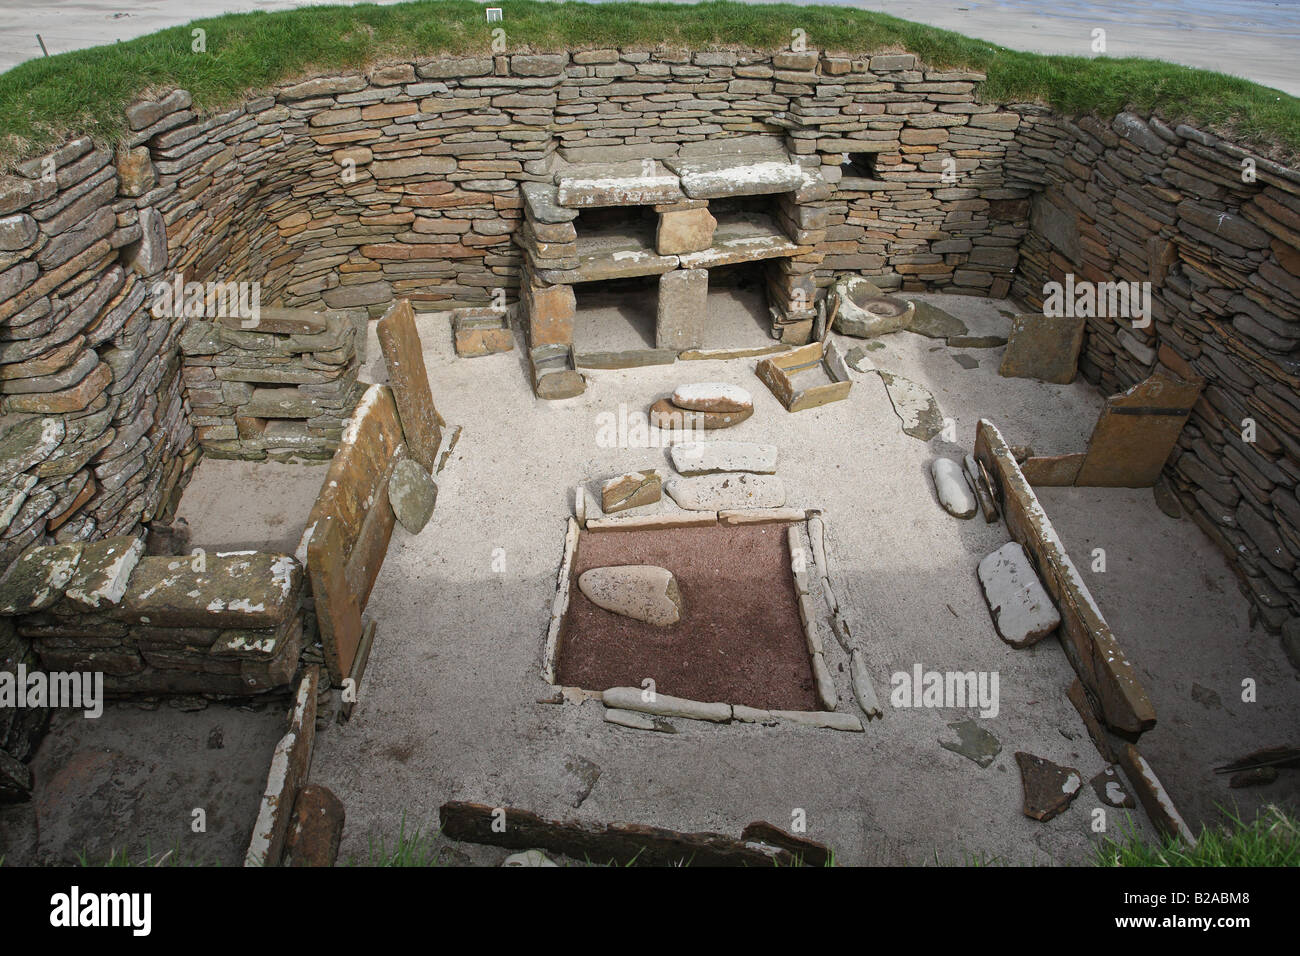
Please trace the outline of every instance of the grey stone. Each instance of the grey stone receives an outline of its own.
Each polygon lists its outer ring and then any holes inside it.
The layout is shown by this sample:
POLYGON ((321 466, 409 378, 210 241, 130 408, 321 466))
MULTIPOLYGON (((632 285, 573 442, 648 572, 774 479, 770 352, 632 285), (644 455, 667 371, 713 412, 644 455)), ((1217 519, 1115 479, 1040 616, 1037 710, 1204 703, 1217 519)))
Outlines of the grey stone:
POLYGON ((703 269, 678 269, 660 275, 657 305, 656 348, 679 351, 702 347, 708 295, 708 271, 703 269))
POLYGON ((971 718, 960 721, 949 723, 948 727, 956 733, 956 740, 940 740, 938 744, 945 749, 968 758, 983 768, 987 768, 1001 751, 1000 741, 971 718))
POLYGON ((960 465, 951 459, 941 457, 933 460, 931 464, 931 475, 939 502, 949 514, 962 519, 973 518, 978 506, 976 500, 967 483, 960 465))
POLYGON ((673 466, 680 474, 689 476, 712 474, 722 472, 750 472, 760 474, 774 474, 777 466, 778 450, 776 445, 721 440, 684 442, 673 445, 670 451, 673 466))
POLYGON ((424 528, 434 511, 438 491, 437 486, 420 464, 412 459, 404 458, 395 465, 388 486, 388 497, 398 522, 411 534, 417 534, 424 528))
POLYGON ((780 508, 786 503, 786 492, 780 479, 773 475, 753 475, 746 473, 726 473, 684 478, 672 478, 666 484, 666 491, 681 508, 692 511, 714 511, 744 508, 780 508))
POLYGON ((1005 642, 1018 648, 1030 646, 1052 633, 1060 623, 1060 615, 1042 585, 1023 547, 1017 542, 1011 542, 984 558, 978 566, 978 576, 998 633, 1005 642))

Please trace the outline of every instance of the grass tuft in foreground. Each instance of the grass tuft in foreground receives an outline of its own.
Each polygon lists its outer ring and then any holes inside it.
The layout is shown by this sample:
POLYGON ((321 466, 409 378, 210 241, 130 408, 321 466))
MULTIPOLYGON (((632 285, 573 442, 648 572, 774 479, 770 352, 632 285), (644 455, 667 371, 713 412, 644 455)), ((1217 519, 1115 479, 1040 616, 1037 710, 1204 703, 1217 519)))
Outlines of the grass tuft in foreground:
POLYGON ((1156 843, 1145 843, 1131 831, 1122 835, 1119 840, 1108 840, 1097 848, 1096 865, 1110 867, 1271 867, 1300 866, 1300 823, 1295 816, 1271 804, 1262 809, 1253 820, 1244 823, 1236 813, 1223 811, 1231 826, 1204 827, 1195 847, 1189 847, 1184 841, 1168 837, 1156 843))
POLYGON ((982 97, 991 102, 1040 102, 1063 112, 1111 115, 1127 107, 1212 131, 1286 162, 1300 155, 1300 100, 1236 77, 1151 60, 1050 56, 1013 51, 952 32, 854 8, 713 2, 689 5, 658 3, 558 3, 512 0, 505 24, 487 24, 483 6, 471 0, 423 0, 390 6, 326 6, 214 17, 127 41, 25 62, 0 76, 0 163, 9 164, 79 133, 110 143, 125 135, 123 109, 141 94, 180 86, 191 92, 200 111, 219 110, 282 81, 315 73, 364 69, 377 63, 488 51, 493 27, 505 27, 510 53, 602 48, 788 49, 793 29, 805 31, 809 49, 855 55, 905 49, 935 68, 972 68, 988 74, 982 97), (193 28, 205 30, 206 52, 194 52, 193 28))

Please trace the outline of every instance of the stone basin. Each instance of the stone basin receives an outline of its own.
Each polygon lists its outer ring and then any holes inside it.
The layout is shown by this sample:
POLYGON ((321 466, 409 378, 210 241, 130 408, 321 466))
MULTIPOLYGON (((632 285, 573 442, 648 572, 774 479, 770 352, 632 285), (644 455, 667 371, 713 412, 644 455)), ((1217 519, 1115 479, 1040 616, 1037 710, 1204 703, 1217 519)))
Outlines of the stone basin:
POLYGON ((870 281, 860 276, 854 275, 838 279, 830 291, 832 309, 838 305, 833 326, 835 331, 851 336, 869 338, 901 330, 910 325, 916 309, 912 302, 885 294, 870 281))

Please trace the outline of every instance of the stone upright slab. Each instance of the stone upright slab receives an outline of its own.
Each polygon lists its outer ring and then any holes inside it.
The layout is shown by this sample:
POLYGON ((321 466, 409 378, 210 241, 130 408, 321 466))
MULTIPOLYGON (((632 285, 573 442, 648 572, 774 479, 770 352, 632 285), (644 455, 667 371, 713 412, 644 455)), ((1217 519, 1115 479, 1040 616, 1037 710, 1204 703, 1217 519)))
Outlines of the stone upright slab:
POLYGON ((1171 453, 1204 385, 1202 380, 1187 382, 1161 371, 1121 394, 1109 397, 1093 432, 1086 455, 1074 481, 1076 486, 1149 487, 1155 483, 1171 453))
POLYGON ((388 371, 389 379, 409 453, 429 471, 433 470, 441 436, 439 417, 432 398, 421 346, 409 300, 403 299, 395 303, 377 325, 377 333, 388 371))
POLYGON ((1024 314, 1013 317, 1007 345, 998 374, 1004 377, 1030 378, 1056 384, 1069 384, 1076 375, 1086 319, 1082 317, 1048 316, 1037 314, 1024 314))
POLYGON ((656 324, 656 348, 680 351, 702 347, 704 323, 707 311, 708 273, 703 269, 682 269, 665 273, 660 276, 656 324))

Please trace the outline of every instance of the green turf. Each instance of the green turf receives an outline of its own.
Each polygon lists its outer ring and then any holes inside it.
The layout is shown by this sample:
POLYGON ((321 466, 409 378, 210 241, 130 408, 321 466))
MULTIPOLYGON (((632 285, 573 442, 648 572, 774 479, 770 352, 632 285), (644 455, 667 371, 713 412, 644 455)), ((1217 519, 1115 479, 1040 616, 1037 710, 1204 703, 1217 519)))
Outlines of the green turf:
POLYGON ((1300 823, 1294 815, 1275 806, 1267 806, 1249 821, 1243 821, 1235 812, 1223 811, 1229 825, 1203 828, 1194 848, 1177 838, 1167 837, 1157 842, 1144 842, 1131 830, 1116 840, 1108 840, 1096 849, 1095 865, 1112 867, 1300 867, 1300 823))
POLYGON ((989 102, 1043 102, 1063 112, 1109 115, 1127 107, 1216 131, 1284 162, 1300 154, 1300 100, 1241 79, 1153 60, 1047 56, 1016 52, 946 31, 852 8, 710 2, 696 5, 545 3, 532 0, 504 3, 506 21, 488 25, 482 5, 464 0, 423 0, 392 6, 313 7, 274 13, 233 14, 202 20, 124 42, 24 62, 0 76, 0 162, 10 163, 80 133, 111 143, 124 134, 123 108, 144 92, 180 86, 192 92, 199 110, 218 110, 284 80, 325 71, 358 70, 378 62, 425 58, 442 53, 488 52, 493 27, 504 27, 509 52, 602 48, 789 48, 793 30, 803 30, 808 48, 855 55, 905 48, 933 67, 969 67, 988 73, 982 96, 989 102), (192 28, 206 30, 206 53, 192 52, 192 28))

